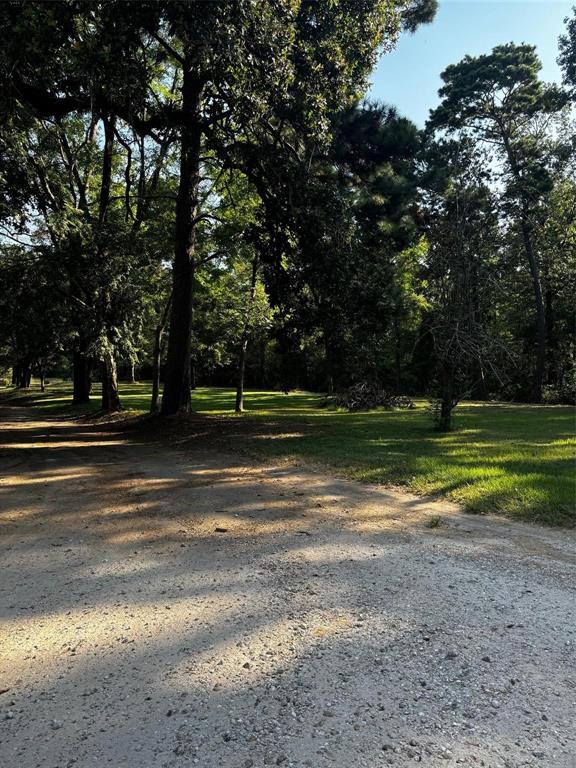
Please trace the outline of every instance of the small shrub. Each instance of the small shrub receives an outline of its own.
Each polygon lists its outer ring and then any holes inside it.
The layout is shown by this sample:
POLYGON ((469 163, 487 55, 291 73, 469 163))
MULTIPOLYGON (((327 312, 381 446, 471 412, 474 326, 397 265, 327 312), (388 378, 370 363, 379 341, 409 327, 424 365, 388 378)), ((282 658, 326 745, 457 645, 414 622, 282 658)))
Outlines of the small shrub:
POLYGON ((542 403, 552 405, 572 405, 576 404, 576 384, 575 377, 569 377, 568 381, 564 384, 560 386, 549 385, 545 385, 542 390, 542 403))

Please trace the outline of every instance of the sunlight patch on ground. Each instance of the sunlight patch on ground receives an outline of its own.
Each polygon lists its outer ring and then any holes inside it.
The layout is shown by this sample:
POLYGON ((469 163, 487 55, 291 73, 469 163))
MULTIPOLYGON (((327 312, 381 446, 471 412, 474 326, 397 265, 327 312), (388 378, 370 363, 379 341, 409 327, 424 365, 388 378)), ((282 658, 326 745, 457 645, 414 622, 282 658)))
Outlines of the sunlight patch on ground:
POLYGON ((91 476, 93 472, 88 472, 84 469, 73 470, 67 469, 65 470, 59 470, 53 473, 39 473, 39 475, 6 475, 0 479, 0 489, 3 485, 7 486, 16 485, 47 485, 53 483, 63 482, 82 479, 91 476))
MULTIPOLYGON (((83 448, 87 447, 85 441, 77 440, 55 440, 48 442, 30 442, 20 443, 12 442, 7 446, 0 446, 0 450, 22 450, 31 449, 38 450, 38 449, 51 451, 57 449, 83 448)), ((127 445, 127 440, 111 440, 91 441, 91 446, 95 447, 114 446, 127 445)))
POLYGON ((342 609, 337 611, 323 610, 311 610, 302 614, 296 619, 281 619, 268 622, 265 627, 258 627, 252 632, 223 638, 204 652, 195 654, 193 658, 185 661, 174 671, 173 676, 178 678, 179 685, 190 693, 196 692, 200 693, 212 688, 232 692, 260 682, 282 670, 287 664, 291 665, 305 653, 329 638, 348 635, 358 623, 358 615, 342 609))

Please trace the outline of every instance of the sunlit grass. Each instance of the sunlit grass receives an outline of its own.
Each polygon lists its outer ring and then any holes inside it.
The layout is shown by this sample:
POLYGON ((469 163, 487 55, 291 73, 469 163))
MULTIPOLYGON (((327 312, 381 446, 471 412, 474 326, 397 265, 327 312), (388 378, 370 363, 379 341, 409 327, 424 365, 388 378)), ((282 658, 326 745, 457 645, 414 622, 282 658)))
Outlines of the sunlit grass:
MULTIPOLYGON (((404 486, 416 492, 446 496, 477 512, 497 512, 518 518, 560 525, 574 525, 576 521, 576 464, 575 411, 571 407, 467 403, 458 408, 455 431, 444 436, 433 431, 425 400, 419 401, 414 411, 375 411, 367 413, 350 413, 320 407, 321 397, 312 393, 296 392, 288 394, 265 391, 248 391, 245 400, 246 413, 238 419, 247 419, 256 427, 241 438, 250 451, 266 457, 290 458, 304 463, 325 465, 359 481, 404 486), (273 429, 258 430, 258 423, 276 424, 273 429)), ((229 389, 198 389, 193 394, 194 410, 207 415, 230 418, 234 405, 234 391, 229 389)), ((46 413, 78 413, 69 406, 70 384, 54 384, 43 394, 34 392, 24 396, 31 405, 46 413)), ((148 411, 150 392, 149 384, 123 384, 122 402, 127 411, 148 411)), ((90 407, 98 409, 98 394, 96 390, 90 407)))

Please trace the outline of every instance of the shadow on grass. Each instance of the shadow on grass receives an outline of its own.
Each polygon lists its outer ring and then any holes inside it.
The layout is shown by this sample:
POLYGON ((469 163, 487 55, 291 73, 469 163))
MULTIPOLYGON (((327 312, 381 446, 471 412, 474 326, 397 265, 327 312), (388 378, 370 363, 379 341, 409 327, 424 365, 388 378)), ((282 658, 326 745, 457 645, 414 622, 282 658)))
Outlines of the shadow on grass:
MULTIPOLYGON (((568 407, 465 403, 458 408, 455 431, 444 435, 434 432, 424 403, 419 401, 416 410, 351 413, 320 408, 322 396, 305 392, 284 393, 247 390, 245 414, 234 415, 234 389, 196 389, 193 393, 194 416, 184 420, 142 419, 142 434, 149 439, 168 439, 181 446, 191 443, 243 450, 261 458, 286 459, 325 465, 360 481, 405 486, 417 492, 448 496, 475 512, 501 512, 523 519, 561 525, 574 524, 576 495, 574 449, 574 410, 568 407)), ((69 405, 70 384, 53 384, 46 393, 8 394, 12 403, 31 405, 41 413, 71 417, 87 416, 98 421, 98 393, 96 387, 89 408, 69 405)), ((121 385, 123 407, 129 412, 145 413, 149 405, 150 386, 145 383, 121 385)))

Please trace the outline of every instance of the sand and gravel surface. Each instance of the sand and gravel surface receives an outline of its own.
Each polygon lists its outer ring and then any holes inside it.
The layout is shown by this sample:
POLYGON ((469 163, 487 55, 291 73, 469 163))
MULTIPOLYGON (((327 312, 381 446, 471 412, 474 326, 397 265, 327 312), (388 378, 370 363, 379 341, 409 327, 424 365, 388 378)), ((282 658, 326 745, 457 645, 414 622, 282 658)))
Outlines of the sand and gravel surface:
POLYGON ((94 425, 44 419, 25 409, 2 408, 0 506, 0 767, 5 768, 128 768, 258 768, 262 766, 360 768, 399 766, 576 767, 576 533, 465 515, 454 506, 387 489, 363 486, 301 467, 256 465, 244 457, 189 445, 176 451, 94 425), (427 527, 434 515, 443 518, 440 527, 427 527))

